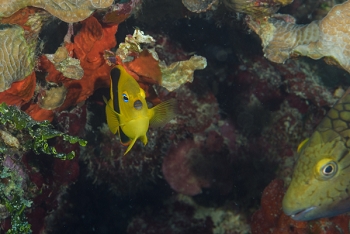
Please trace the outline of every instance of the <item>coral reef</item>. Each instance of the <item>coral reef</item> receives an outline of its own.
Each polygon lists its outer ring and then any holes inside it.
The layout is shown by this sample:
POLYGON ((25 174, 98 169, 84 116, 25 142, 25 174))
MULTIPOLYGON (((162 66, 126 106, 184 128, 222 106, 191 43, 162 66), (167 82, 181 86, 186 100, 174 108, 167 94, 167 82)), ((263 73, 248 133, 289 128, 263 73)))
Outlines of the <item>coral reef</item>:
POLYGON ((327 62, 331 64, 337 64, 347 71, 350 72, 350 67, 348 62, 349 52, 348 46, 349 42, 349 33, 346 28, 350 20, 346 14, 349 9, 350 3, 347 1, 344 3, 334 6, 322 20, 318 21, 314 21, 306 25, 297 25, 294 18, 289 15, 283 15, 277 14, 266 19, 256 18, 248 16, 246 20, 250 28, 256 32, 261 37, 265 57, 274 62, 281 63, 285 62, 289 58, 295 56, 307 56, 313 59, 318 59, 325 57, 327 62))
POLYGON ((281 204, 286 185, 290 182, 297 145, 310 135, 333 103, 341 97, 350 79, 345 72, 310 59, 287 60, 298 55, 304 55, 316 59, 326 56, 328 62, 338 64, 347 71, 347 47, 346 12, 349 2, 335 6, 321 21, 312 21, 323 16, 334 2, 327 2, 327 7, 317 3, 284 0, 258 1, 217 0, 111 1, 27 1, 4 2, 0 14, 0 103, 0 210, 1 232, 24 233, 180 233, 348 233, 349 216, 345 215, 308 222, 295 222, 282 213, 281 204), (171 97, 177 100, 177 116, 162 128, 150 128, 147 133, 148 145, 136 143, 127 155, 123 156, 126 148, 107 127, 103 98, 110 95, 110 71, 117 64, 123 66, 145 91, 147 104, 150 108, 171 97), (258 39, 248 33, 243 20, 261 37, 266 60, 261 52, 258 39), (304 26, 295 24, 295 19, 289 13, 300 19, 310 14, 312 22, 304 26), (302 4, 315 12, 297 12, 296 7, 302 4), (282 9, 284 15, 276 13, 280 7, 291 3, 289 8, 282 9), (248 14, 244 19, 240 13, 248 14))
POLYGON ((201 56, 195 56, 197 55, 190 57, 190 59, 186 61, 182 61, 173 63, 168 66, 166 66, 164 62, 159 63, 162 75, 162 80, 161 85, 170 91, 174 91, 175 89, 179 88, 181 84, 188 82, 192 82, 193 80, 193 75, 194 71, 199 69, 203 69, 207 66, 207 62, 205 58, 201 56))
MULTIPOLYGON (((87 151, 83 154, 82 159, 87 163, 89 170, 89 175, 94 179, 97 184, 108 182, 111 190, 118 194, 123 194, 127 193, 132 194, 149 187, 161 173, 159 169, 161 166, 163 157, 168 154, 172 154, 170 147, 174 141, 179 143, 188 138, 187 134, 191 133, 201 132, 210 127, 213 122, 217 122, 217 105, 215 97, 212 95, 207 98, 199 98, 195 95, 191 94, 189 85, 185 85, 178 89, 175 95, 178 96, 178 119, 167 124, 164 131, 157 129, 150 129, 148 136, 148 144, 145 146, 137 142, 129 153, 128 157, 123 157, 123 153, 126 147, 119 144, 119 139, 111 134, 106 126, 95 126, 96 132, 89 141, 93 144, 87 146, 87 151), (89 147, 95 147, 96 143, 102 150, 94 150, 89 147), (187 103, 188 98, 184 95, 191 95, 191 103, 187 103), (188 108, 189 104, 193 107, 188 108), (200 121, 194 121, 195 118, 200 121), (202 109, 199 111, 195 110, 202 109)), ((177 177, 179 175, 176 172, 179 168, 174 169, 177 177)))
POLYGON ((96 1, 93 0, 89 1, 83 1, 75 2, 67 0, 68 1, 62 1, 58 3, 54 1, 43 1, 25 0, 13 1, 9 2, 5 0, 1 2, 2 8, 0 12, 0 17, 8 17, 12 15, 19 10, 28 6, 32 6, 42 8, 49 12, 52 15, 57 17, 63 21, 70 23, 81 21, 85 19, 91 15, 96 9, 106 8, 110 6, 113 2, 112 0, 96 1))
POLYGON ((204 1, 198 0, 182 0, 182 2, 187 9, 192 12, 201 13, 199 12, 204 12, 214 7, 218 4, 219 1, 217 0, 208 0, 204 1))
POLYGON ((32 42, 33 43, 28 43, 24 37, 24 30, 20 26, 14 25, 3 25, 0 34, 1 39, 2 37, 0 48, 1 46, 1 53, 0 58, 2 61, 0 83, 1 81, 0 92, 4 91, 10 87, 12 83, 20 80, 31 74, 35 65, 34 58, 34 51, 36 44, 32 42))
POLYGON ((1 123, 5 131, 12 131, 7 129, 13 128, 22 131, 26 131, 24 137, 22 132, 20 136, 21 138, 21 144, 11 143, 12 142, 16 142, 16 140, 11 133, 3 134, 2 135, 3 140, 4 136, 11 139, 4 140, 4 141, 5 145, 2 145, 1 150, 2 153, 7 153, 8 149, 6 145, 11 147, 18 148, 22 151, 28 151, 29 149, 33 149, 35 153, 39 154, 40 153, 51 154, 58 158, 65 159, 72 159, 74 156, 74 151, 67 153, 61 153, 57 152, 55 148, 49 145, 47 141, 52 138, 57 137, 63 137, 63 140, 69 142, 73 144, 78 142, 81 145, 86 145, 86 141, 63 133, 54 129, 48 121, 37 122, 33 120, 26 114, 22 112, 15 107, 11 106, 8 106, 4 103, 0 104, 1 123), (30 139, 28 139, 25 135, 29 135, 30 139))
POLYGON ((290 4, 294 1, 292 0, 255 0, 251 1, 233 0, 223 0, 224 5, 235 12, 245 13, 251 16, 257 17, 261 17, 270 16, 278 11, 280 7, 290 4))
POLYGON ((226 233, 235 233, 248 234, 250 229, 243 217, 236 213, 223 209, 225 208, 219 209, 210 208, 198 205, 191 197, 180 195, 173 197, 167 201, 161 207, 159 213, 155 216, 146 212, 136 216, 129 224, 126 232, 130 234, 137 233, 152 233, 156 232, 171 233, 177 234, 178 233, 211 233, 215 234, 226 233))
POLYGON ((0 91, 4 91, 10 88, 11 84, 14 82, 23 80, 33 72, 35 64, 35 52, 38 42, 38 36, 43 25, 47 18, 46 14, 40 14, 34 9, 26 9, 8 18, 6 18, 0 21, 2 25, 0 32, 1 44, 0 43, 1 53, 0 57, 2 62, 1 64, 0 91))
MULTIPOLYGON (((63 133, 54 129, 48 121, 38 122, 34 121, 26 114, 22 112, 15 107, 2 103, 0 105, 1 125, 1 137, 3 141, 0 142, 1 164, 1 176, 2 182, 0 188, 0 194, 2 205, 6 207, 6 214, 1 217, 2 221, 9 217, 11 220, 11 226, 9 227, 5 224, 4 229, 11 233, 30 233, 31 226, 27 221, 25 214, 26 210, 32 205, 34 200, 40 195, 40 187, 32 177, 32 171, 28 167, 25 154, 32 150, 36 154, 49 154, 53 155, 60 160, 72 159, 75 155, 75 151, 62 151, 56 147, 49 145, 48 141, 53 138, 62 137, 62 141, 73 144, 78 142, 81 145, 86 145, 86 141, 63 133)), ((39 173, 36 167, 36 173, 39 173)), ((43 226, 43 222, 39 225, 43 226)))

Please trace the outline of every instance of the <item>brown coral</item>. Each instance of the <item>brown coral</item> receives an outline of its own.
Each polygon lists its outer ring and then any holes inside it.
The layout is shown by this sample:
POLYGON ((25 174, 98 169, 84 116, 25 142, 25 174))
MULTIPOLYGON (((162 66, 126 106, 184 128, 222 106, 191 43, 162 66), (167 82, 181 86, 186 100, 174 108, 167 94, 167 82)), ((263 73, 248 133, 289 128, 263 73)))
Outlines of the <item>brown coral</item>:
POLYGON ((27 76, 32 73, 35 64, 34 51, 36 43, 28 43, 24 36, 25 32, 22 27, 15 25, 2 25, 0 32, 0 92, 6 90, 10 87, 13 82, 19 81, 23 79, 27 76))
POLYGON ((186 8, 190 11, 198 13, 207 11, 208 10, 214 6, 212 5, 214 5, 218 4, 218 0, 182 0, 182 2, 186 8))
POLYGON ((326 56, 328 62, 337 64, 350 73, 350 64, 349 60, 350 52, 350 33, 348 26, 350 23, 350 18, 347 12, 350 10, 350 1, 344 3, 334 6, 330 11, 325 18, 320 21, 314 21, 307 25, 296 25, 293 17, 288 15, 279 15, 266 19, 254 19, 251 17, 247 17, 247 24, 261 37, 264 52, 266 57, 273 62, 282 63, 292 56, 297 55, 307 56, 314 59, 319 59, 326 56))
POLYGON ((281 6, 284 6, 289 4, 294 1, 292 0, 240 0, 223 0, 224 3, 228 8, 237 12, 245 13, 253 16, 256 17, 270 16, 278 11, 281 6))
POLYGON ((61 20, 69 23, 81 21, 85 19, 91 15, 93 11, 97 9, 106 8, 112 5, 113 0, 91 0, 87 1, 59 0, 18 0, 16 1, 0 0, 1 9, 0 12, 0 17, 8 17, 19 10, 25 7, 30 6, 38 7, 44 9, 61 20))

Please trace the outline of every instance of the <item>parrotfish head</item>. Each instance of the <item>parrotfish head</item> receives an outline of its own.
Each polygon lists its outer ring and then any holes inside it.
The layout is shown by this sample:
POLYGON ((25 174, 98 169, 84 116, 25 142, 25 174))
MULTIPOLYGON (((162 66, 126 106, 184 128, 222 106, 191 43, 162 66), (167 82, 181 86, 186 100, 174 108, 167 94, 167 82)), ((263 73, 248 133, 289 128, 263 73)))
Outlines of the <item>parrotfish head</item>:
POLYGON ((328 142, 322 142, 320 133, 315 132, 313 137, 305 148, 300 152, 300 156, 296 165, 291 183, 283 199, 283 211, 294 219, 306 221, 319 218, 335 216, 345 212, 350 211, 350 153, 345 139, 340 136, 328 142))

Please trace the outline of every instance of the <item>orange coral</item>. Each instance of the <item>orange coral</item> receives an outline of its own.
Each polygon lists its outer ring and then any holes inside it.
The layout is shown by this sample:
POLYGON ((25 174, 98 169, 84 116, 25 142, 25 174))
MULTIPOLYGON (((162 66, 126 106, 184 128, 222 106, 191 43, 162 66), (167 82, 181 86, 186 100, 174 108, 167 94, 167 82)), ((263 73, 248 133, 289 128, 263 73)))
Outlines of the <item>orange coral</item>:
POLYGON ((0 99, 1 101, 5 101, 9 105, 15 105, 20 106, 29 101, 33 96, 35 88, 36 77, 34 72, 31 73, 31 74, 24 79, 20 81, 12 83, 12 84, 11 88, 3 92, 0 92, 0 99))
MULTIPOLYGON (((81 67, 84 69, 84 75, 81 80, 64 80, 64 84, 68 90, 67 99, 62 109, 85 100, 92 94, 95 89, 102 87, 107 87, 109 84, 109 76, 111 68, 105 61, 103 57, 103 52, 116 46, 115 34, 119 25, 106 26, 102 27, 95 17, 90 17, 82 22, 82 28, 79 33, 74 39, 74 43, 68 43, 65 45, 69 52, 73 54, 74 57, 80 60, 81 67), (68 97, 72 95, 71 89, 75 89, 75 92, 79 92, 79 97, 72 103, 68 97)), ((46 78, 49 81, 53 79, 50 76, 46 78)), ((57 82, 54 77, 54 82, 57 82)))
POLYGON ((153 84, 161 84, 162 76, 162 74, 159 66, 159 62, 153 58, 152 54, 147 50, 143 50, 133 61, 126 63, 125 64, 128 69, 139 75, 142 81, 153 84))
MULTIPOLYGON (((48 73, 46 79, 48 82, 61 83, 66 87, 67 91, 66 98, 63 104, 55 110, 62 111, 85 100, 93 93, 95 89, 102 87, 108 87, 109 83, 109 75, 111 68, 105 61, 102 52, 116 46, 115 34, 119 25, 102 26, 95 17, 92 16, 82 22, 82 27, 78 34, 74 38, 74 43, 66 43, 65 46, 72 56, 80 60, 80 64, 84 71, 83 77, 79 80, 74 80, 64 77, 62 73, 56 70, 54 64, 47 59, 44 55, 40 57, 40 69, 48 73)), ((25 111, 37 120, 52 120, 54 111, 41 109, 36 103, 31 103, 30 107, 25 111)))
POLYGON ((39 12, 42 12, 43 10, 33 7, 26 7, 20 10, 8 17, 2 18, 0 21, 0 23, 5 24, 16 24, 22 26, 24 30, 29 31, 31 30, 31 26, 27 24, 28 18, 32 15, 39 12))
MULTIPOLYGON (((45 87, 42 88, 38 87, 38 97, 33 99, 36 83, 34 71, 28 78, 20 82, 14 83, 9 90, 0 94, 1 100, 11 104, 20 105, 34 120, 52 120, 54 116, 54 111, 61 111, 84 101, 97 89, 101 87, 109 87, 111 66, 107 64, 103 56, 104 52, 116 46, 115 34, 118 28, 118 24, 102 24, 93 16, 90 17, 81 22, 81 27, 78 33, 74 37, 74 42, 65 42, 64 46, 67 50, 68 55, 75 59, 79 60, 81 68, 85 72, 80 80, 69 79, 59 71, 46 55, 39 56, 38 61, 38 68, 47 74, 45 78, 47 82, 54 83, 64 87, 67 91, 62 105, 55 109, 49 108, 44 109, 40 107, 37 98, 46 92, 45 87)), ((142 83, 140 84, 154 104, 160 102, 156 94, 150 85, 160 83, 162 75, 160 69, 158 61, 154 59, 149 51, 145 50, 135 54, 135 59, 123 65, 133 74, 135 79, 142 83)), ((19 23, 28 30, 32 29, 26 25, 32 14, 42 11, 31 7, 27 7, 10 17, 2 20, 7 23, 19 23), (23 15, 23 19, 19 16, 23 15)))

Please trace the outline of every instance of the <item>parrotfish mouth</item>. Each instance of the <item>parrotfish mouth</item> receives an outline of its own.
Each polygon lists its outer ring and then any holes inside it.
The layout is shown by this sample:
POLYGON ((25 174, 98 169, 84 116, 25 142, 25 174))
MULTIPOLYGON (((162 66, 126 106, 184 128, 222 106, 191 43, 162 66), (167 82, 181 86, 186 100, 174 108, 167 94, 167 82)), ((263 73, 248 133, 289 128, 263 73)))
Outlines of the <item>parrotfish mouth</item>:
POLYGON ((306 217, 309 212, 314 210, 316 207, 314 206, 312 207, 311 207, 304 209, 299 210, 290 214, 288 214, 286 215, 290 215, 292 219, 296 220, 297 221, 306 221, 310 219, 313 219, 311 218, 306 217))

